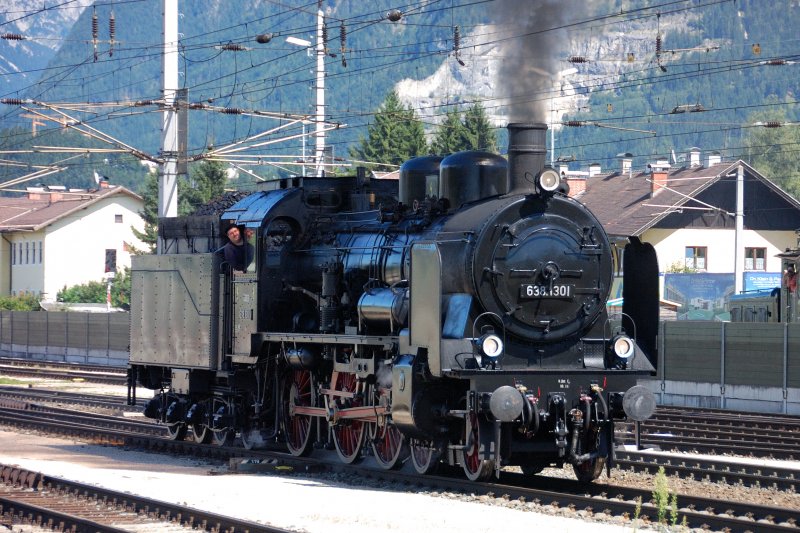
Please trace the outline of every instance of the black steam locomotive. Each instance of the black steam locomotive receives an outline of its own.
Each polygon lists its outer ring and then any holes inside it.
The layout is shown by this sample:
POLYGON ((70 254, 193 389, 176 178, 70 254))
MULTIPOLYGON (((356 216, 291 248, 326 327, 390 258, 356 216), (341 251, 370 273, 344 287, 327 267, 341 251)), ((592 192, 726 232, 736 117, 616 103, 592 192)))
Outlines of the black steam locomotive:
POLYGON ((479 151, 410 160, 401 167, 399 182, 367 178, 364 172, 352 177, 283 179, 239 201, 217 218, 162 220, 161 233, 166 254, 134 258, 130 376, 141 386, 157 391, 144 413, 166 424, 173 439, 183 439, 190 427, 194 440, 225 445, 238 437, 246 448, 283 442, 293 455, 307 455, 317 447, 334 447, 343 462, 354 462, 371 453, 382 468, 400 467, 409 458, 418 472, 426 474, 442 462, 461 465, 469 479, 486 479, 507 465, 519 465, 525 473, 536 473, 550 465, 572 464, 579 479, 593 481, 613 457, 615 419, 647 419, 655 408, 654 396, 636 380, 652 376, 657 316, 657 266, 651 246, 633 242, 625 255, 650 263, 627 280, 623 323, 609 320, 606 305, 615 269, 615 252, 598 220, 581 204, 568 196, 558 173, 544 165, 546 125, 510 124, 508 159, 479 151), (214 250, 230 224, 238 225, 256 251, 244 272, 232 270, 214 250))

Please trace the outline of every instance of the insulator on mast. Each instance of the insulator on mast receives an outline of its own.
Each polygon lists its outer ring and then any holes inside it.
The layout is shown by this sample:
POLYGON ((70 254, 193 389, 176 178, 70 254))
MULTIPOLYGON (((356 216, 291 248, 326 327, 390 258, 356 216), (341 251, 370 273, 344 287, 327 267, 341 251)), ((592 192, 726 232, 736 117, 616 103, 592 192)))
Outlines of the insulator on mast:
POLYGON ((92 41, 94 52, 94 61, 96 62, 98 58, 97 48, 98 36, 98 18, 95 7, 93 7, 92 22, 91 20, 92 30, 92 41))
POLYGON ((462 66, 465 66, 465 63, 461 60, 460 55, 460 29, 457 24, 453 29, 454 33, 453 34, 453 44, 454 56, 459 64, 462 66))
POLYGON ((26 39, 26 37, 20 34, 12 33, 5 33, 1 35, 0 34, 0 38, 7 40, 16 40, 20 41, 26 39))
POLYGON ((339 30, 340 34, 340 38, 342 59, 342 66, 347 68, 347 64, 345 56, 346 48, 347 32, 343 20, 340 25, 340 29, 339 30))
POLYGON ((111 11, 109 19, 109 46, 110 44, 109 53, 109 57, 113 56, 113 50, 115 42, 116 25, 114 13, 115 12, 111 11))

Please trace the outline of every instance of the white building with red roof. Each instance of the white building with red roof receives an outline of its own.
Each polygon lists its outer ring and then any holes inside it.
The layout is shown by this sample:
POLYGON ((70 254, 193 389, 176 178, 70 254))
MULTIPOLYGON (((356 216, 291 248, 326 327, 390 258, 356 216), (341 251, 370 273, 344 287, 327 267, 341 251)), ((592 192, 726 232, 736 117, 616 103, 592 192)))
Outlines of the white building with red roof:
POLYGON ((130 266, 131 253, 134 249, 143 250, 147 247, 134 236, 133 229, 144 231, 144 221, 139 213, 143 210, 144 202, 140 196, 121 186, 104 186, 95 190, 68 190, 63 187, 29 187, 26 197, 0 197, 0 296, 32 294, 46 301, 55 301, 57 293, 65 287, 106 279, 108 273, 130 266))

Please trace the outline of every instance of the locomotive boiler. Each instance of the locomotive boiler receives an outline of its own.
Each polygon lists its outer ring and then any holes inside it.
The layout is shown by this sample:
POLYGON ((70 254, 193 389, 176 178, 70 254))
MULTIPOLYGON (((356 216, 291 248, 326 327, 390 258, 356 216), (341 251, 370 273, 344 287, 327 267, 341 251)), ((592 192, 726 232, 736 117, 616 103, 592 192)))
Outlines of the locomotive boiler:
POLYGON ((613 459, 614 420, 649 418, 655 407, 654 395, 636 382, 655 374, 647 331, 655 331, 651 302, 640 301, 657 283, 654 253, 639 242, 635 255, 652 264, 625 282, 631 287, 624 322, 610 320, 606 306, 615 269, 615 251, 599 222, 582 204, 568 196, 560 175, 545 165, 545 124, 509 124, 508 159, 486 152, 461 152, 444 157, 420 157, 402 165, 399 183, 358 176, 284 179, 237 202, 216 219, 162 221, 165 254, 134 258, 130 375, 141 386, 156 391, 144 412, 166 424, 173 439, 185 438, 190 428, 195 441, 229 445, 238 437, 246 448, 275 443, 300 456, 322 447, 334 448, 342 462, 353 462, 371 454, 382 468, 397 468, 409 460, 420 474, 429 472, 441 463, 460 465, 469 479, 486 479, 513 464, 532 474, 550 465, 572 464, 579 480, 593 481, 613 459), (214 250, 229 224, 240 226, 254 248, 253 261, 244 271, 233 271, 214 250))

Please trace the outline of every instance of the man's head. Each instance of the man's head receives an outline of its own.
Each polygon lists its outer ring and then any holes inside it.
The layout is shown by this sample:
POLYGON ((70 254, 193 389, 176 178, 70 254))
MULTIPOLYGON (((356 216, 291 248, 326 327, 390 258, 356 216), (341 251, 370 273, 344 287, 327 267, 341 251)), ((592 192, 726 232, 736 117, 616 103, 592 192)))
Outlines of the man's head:
POLYGON ((229 240, 233 243, 238 245, 242 242, 241 233, 238 227, 233 225, 227 229, 226 234, 229 240))

